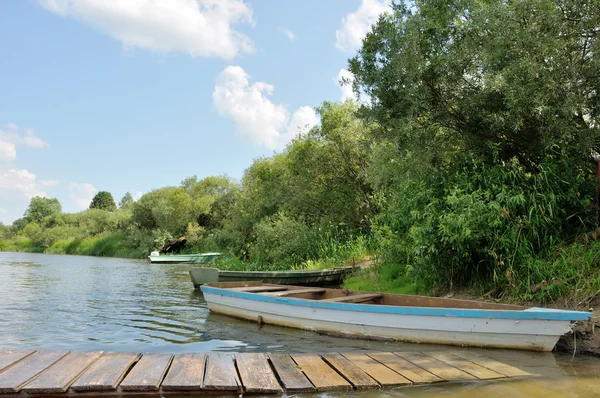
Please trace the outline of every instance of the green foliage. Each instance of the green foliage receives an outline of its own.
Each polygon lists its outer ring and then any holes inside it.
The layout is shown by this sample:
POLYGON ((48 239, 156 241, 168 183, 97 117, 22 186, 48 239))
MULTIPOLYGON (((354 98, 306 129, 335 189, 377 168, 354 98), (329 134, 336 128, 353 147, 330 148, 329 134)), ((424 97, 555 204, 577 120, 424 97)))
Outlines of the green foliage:
POLYGON ((10 227, 5 225, 1 222, 0 223, 0 241, 4 240, 9 239, 12 237, 12 232, 10 227))
POLYGON ((130 192, 126 192, 118 204, 119 208, 127 208, 131 206, 134 202, 133 196, 132 196, 130 192))
POLYGON ((166 187, 160 189, 154 190, 142 196, 140 200, 134 204, 133 208, 132 221, 137 224, 140 228, 148 230, 159 229, 167 232, 173 236, 182 236, 186 229, 189 222, 194 221, 197 217, 196 210, 193 199, 183 187, 166 187))
POLYGON ((38 223, 44 218, 61 212, 62 208, 59 201, 55 198, 49 198, 37 196, 31 199, 29 206, 25 212, 24 217, 25 221, 29 223, 34 222, 38 223))
POLYGON ((553 152, 555 146, 561 147, 571 159, 585 160, 593 149, 597 150, 600 104, 597 88, 600 82, 599 42, 596 34, 600 24, 600 8, 597 0, 524 0, 515 2, 467 0, 428 0, 416 2, 410 7, 400 3, 394 5, 393 12, 383 15, 367 36, 357 56, 350 60, 350 69, 355 78, 355 88, 369 95, 373 100, 367 113, 382 125, 381 133, 395 140, 404 148, 425 147, 442 155, 466 149, 490 161, 496 153, 506 162, 515 157, 525 166, 532 168, 553 152))
POLYGON ((98 209, 110 211, 112 212, 116 210, 116 206, 115 202, 111 193, 107 191, 99 191, 94 197, 88 209, 98 209))

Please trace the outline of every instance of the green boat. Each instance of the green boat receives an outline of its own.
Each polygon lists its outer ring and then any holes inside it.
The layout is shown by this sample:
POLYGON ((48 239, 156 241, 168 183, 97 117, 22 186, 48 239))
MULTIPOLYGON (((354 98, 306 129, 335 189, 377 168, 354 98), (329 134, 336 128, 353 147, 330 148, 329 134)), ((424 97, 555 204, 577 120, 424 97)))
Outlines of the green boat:
POLYGON ((209 263, 214 261, 223 254, 219 252, 204 253, 196 254, 181 254, 173 255, 169 254, 165 255, 161 255, 157 252, 152 252, 148 258, 151 263, 167 264, 188 263, 200 264, 209 263))
POLYGON ((329 269, 317 270, 264 271, 228 271, 215 268, 192 268, 189 272, 194 287, 198 288, 205 283, 214 282, 259 281, 272 284, 289 285, 314 286, 328 286, 339 285, 345 277, 351 273, 353 268, 351 265, 347 267, 337 267, 329 269))

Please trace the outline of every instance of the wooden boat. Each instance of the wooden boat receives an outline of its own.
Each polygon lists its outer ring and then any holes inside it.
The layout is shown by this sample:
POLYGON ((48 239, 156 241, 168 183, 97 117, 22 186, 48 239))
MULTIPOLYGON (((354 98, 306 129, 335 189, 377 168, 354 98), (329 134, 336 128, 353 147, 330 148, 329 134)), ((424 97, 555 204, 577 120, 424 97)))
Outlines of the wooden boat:
POLYGON ((583 312, 499 304, 475 301, 404 295, 374 293, 298 286, 286 286, 253 282, 211 283, 200 286, 209 309, 214 312, 264 323, 364 338, 381 338, 411 342, 504 348, 540 351, 551 351, 561 335, 570 331, 574 321, 591 319, 591 312, 583 312))
POLYGON ((222 253, 216 252, 209 253, 189 254, 176 254, 178 255, 171 254, 161 255, 157 252, 152 252, 148 258, 151 263, 200 263, 209 263, 214 261, 223 254, 222 253))
POLYGON ((215 268, 192 268, 189 272, 194 287, 198 288, 205 283, 216 282, 256 281, 284 285, 327 286, 339 285, 345 277, 349 275, 352 271, 352 266, 346 267, 338 267, 329 269, 317 270, 266 271, 232 271, 222 270, 215 268))

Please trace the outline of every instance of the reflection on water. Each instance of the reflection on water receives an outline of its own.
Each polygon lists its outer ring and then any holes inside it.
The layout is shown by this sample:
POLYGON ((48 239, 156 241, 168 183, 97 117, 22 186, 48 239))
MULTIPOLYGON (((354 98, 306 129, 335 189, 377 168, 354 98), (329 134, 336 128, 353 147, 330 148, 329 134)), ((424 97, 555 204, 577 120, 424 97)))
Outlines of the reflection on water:
MULTIPOLYGON (((267 325, 259 329, 255 324, 209 313, 201 293, 194 291, 187 272, 191 265, 150 264, 146 261, 89 257, 10 253, 0 253, 0 348, 40 348, 53 349, 158 352, 260 351, 311 352, 364 350, 415 351, 439 350, 445 347, 345 339, 267 325)), ((472 383, 448 383, 424 387, 342 394, 335 395, 370 397, 512 397, 600 397, 600 359, 577 357, 571 362, 571 356, 495 350, 474 350, 541 376, 533 380, 519 380, 472 383)), ((324 397, 334 395, 318 394, 324 397)))

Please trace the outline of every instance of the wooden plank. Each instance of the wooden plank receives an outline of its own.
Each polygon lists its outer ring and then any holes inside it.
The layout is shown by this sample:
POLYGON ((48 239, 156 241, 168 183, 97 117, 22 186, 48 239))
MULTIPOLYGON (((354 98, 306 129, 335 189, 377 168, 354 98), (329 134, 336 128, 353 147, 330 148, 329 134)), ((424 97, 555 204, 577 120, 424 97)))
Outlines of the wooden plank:
POLYGON ((0 372, 24 358, 32 354, 35 350, 0 350, 0 372))
POLYGON ((323 359, 316 355, 304 354, 291 354, 291 356, 318 391, 345 390, 352 390, 352 385, 349 383, 333 369, 323 361, 323 359))
POLYGON ((102 356, 103 352, 72 352, 65 356, 43 372, 37 377, 23 387, 22 390, 28 393, 53 393, 66 392, 72 383, 95 361, 102 356))
POLYGON ((263 353, 239 353, 235 355, 237 366, 245 392, 250 393, 281 393, 283 391, 276 377, 271 368, 267 355, 263 353))
POLYGON ((0 373, 0 393, 17 393, 26 384, 37 375, 63 357, 68 354, 68 351, 56 351, 40 350, 22 360, 0 373))
POLYGON ((306 376, 288 354, 268 354, 268 355, 280 381, 283 385, 287 393, 312 392, 316 392, 316 389, 306 376))
POLYGON ((322 355, 322 357, 328 364, 334 368, 357 389, 377 388, 381 386, 372 378, 357 366, 342 355, 338 353, 330 353, 322 355))
POLYGON ((466 351, 453 351, 452 353, 455 355, 491 370, 509 377, 532 376, 532 374, 507 364, 485 357, 476 354, 472 352, 466 351))
POLYGON ((376 353, 368 353, 367 355, 395 371, 416 384, 441 382, 445 380, 433 374, 390 352, 378 352, 376 353))
POLYGON ((464 371, 480 379, 492 379, 503 378, 507 376, 476 364, 460 357, 453 355, 448 352, 443 352, 427 352, 426 354, 432 357, 464 371))
POLYGON ((350 361, 357 366, 383 386, 388 387, 398 386, 412 384, 411 381, 370 357, 363 353, 344 353, 343 355, 350 361))
POLYGON ((173 359, 172 363, 166 376, 161 386, 162 390, 179 390, 183 391, 198 390, 202 390, 206 359, 206 354, 196 353, 186 353, 184 354, 176 354, 173 359))
POLYGON ((288 287, 282 286, 253 286, 249 287, 243 287, 231 288, 227 290, 242 292, 252 292, 256 293, 260 292, 264 292, 283 291, 288 290, 288 287))
POLYGON ((141 359, 131 370, 120 385, 122 391, 157 391, 172 360, 173 354, 157 353, 146 353, 141 359))
POLYGON ((95 362, 71 385, 71 389, 78 392, 85 391, 106 391, 115 390, 131 366, 141 358, 141 354, 135 353, 122 353, 112 352, 105 354, 95 362))
POLYGON ((408 361, 436 375, 441 378, 449 381, 460 380, 475 380, 477 378, 461 370, 455 368, 447 364, 429 356, 419 352, 395 352, 395 354, 408 361))
POLYGON ((217 390, 236 391, 241 392, 241 383, 238 377, 233 354, 208 354, 204 383, 204 389, 217 390))
POLYGON ((289 296, 297 294, 323 293, 327 290, 323 288, 307 288, 305 289, 289 290, 278 292, 267 292, 261 294, 272 296, 281 297, 289 296))
POLYGON ((368 293, 364 293, 366 294, 361 294, 351 295, 320 300, 324 302, 341 302, 356 303, 369 301, 383 297, 383 294, 368 293))

